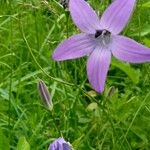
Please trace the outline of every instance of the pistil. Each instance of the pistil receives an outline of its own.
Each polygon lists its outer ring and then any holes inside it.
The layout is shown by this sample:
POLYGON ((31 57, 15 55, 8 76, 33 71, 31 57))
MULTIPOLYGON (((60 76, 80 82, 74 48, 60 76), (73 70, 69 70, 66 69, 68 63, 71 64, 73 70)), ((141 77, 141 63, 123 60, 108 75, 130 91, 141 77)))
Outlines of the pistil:
POLYGON ((96 32, 94 36, 95 36, 95 38, 97 41, 101 46, 105 46, 109 45, 109 44, 111 41, 111 32, 108 32, 110 31, 103 29, 105 30, 96 30, 96 32))

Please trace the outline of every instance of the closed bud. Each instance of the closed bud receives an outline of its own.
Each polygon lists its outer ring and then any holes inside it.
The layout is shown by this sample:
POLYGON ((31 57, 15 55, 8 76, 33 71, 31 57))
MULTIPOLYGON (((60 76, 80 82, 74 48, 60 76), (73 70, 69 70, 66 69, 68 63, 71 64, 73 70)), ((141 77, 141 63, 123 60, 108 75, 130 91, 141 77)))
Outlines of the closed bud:
POLYGON ((52 100, 50 94, 46 85, 44 82, 45 81, 40 80, 38 83, 38 88, 40 96, 46 106, 51 110, 52 110, 53 106, 52 100))
POLYGON ((110 97, 114 94, 116 90, 114 86, 111 86, 108 91, 108 97, 110 97))

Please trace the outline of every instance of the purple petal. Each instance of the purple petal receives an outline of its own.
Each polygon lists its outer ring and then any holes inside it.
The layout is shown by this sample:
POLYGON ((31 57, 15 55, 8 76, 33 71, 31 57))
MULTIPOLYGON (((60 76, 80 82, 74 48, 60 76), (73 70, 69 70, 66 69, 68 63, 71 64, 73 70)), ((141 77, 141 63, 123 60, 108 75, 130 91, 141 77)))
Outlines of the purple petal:
POLYGON ((74 36, 73 36, 66 40, 62 43, 58 45, 58 46, 55 50, 53 54, 53 59, 57 60, 58 61, 66 60, 71 59, 77 58, 87 55, 89 55, 94 48, 95 47, 95 43, 89 35, 83 34, 79 34, 74 36))
POLYGON ((69 146, 68 142, 65 141, 64 138, 61 137, 57 139, 51 144, 50 145, 48 149, 49 150, 71 150, 70 146, 69 146))
POLYGON ((69 4, 69 8, 72 18, 74 22, 80 30, 86 33, 95 33, 96 30, 100 29, 100 22, 98 17, 95 12, 88 4, 88 3, 83 0, 70 0, 69 4))
POLYGON ((89 58, 87 64, 87 72, 89 81, 93 87, 97 92, 103 92, 105 84, 106 78, 110 63, 111 59, 111 53, 108 49, 100 48, 96 48, 92 53, 89 58))
POLYGON ((71 149, 68 143, 63 143, 63 150, 71 150, 71 149))
POLYGON ((115 0, 106 10, 102 16, 101 20, 100 23, 101 21, 101 26, 106 29, 113 33, 113 34, 117 34, 121 32, 126 25, 132 13, 135 3, 136 0, 115 0))
POLYGON ((148 48, 141 44, 129 38, 123 36, 115 35, 117 36, 113 36, 112 52, 115 57, 121 60, 126 61, 132 63, 141 63, 150 61, 150 48, 148 48))

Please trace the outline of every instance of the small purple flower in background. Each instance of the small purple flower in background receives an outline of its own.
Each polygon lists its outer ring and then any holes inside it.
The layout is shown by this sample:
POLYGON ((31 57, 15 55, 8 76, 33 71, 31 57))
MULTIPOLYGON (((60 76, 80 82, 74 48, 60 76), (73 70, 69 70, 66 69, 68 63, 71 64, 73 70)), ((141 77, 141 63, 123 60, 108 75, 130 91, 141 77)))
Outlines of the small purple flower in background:
POLYGON ((64 139, 64 138, 61 137, 57 139, 51 144, 50 145, 48 149, 49 150, 72 150, 71 146, 68 141, 67 143, 64 139))
MULTIPOLYGON (((60 4, 64 7, 64 9, 68 8, 68 6, 69 0, 60 0, 60 4)), ((86 1, 88 0, 84 0, 86 1)))
POLYGON ((76 25, 83 33, 75 35, 66 40, 62 43, 58 45, 58 46, 55 50, 53 55, 53 59, 59 61, 78 58, 84 56, 89 56, 87 64, 87 73, 89 81, 95 90, 99 92, 103 92, 105 85, 107 74, 110 64, 112 55, 121 60, 126 61, 132 63, 141 63, 145 62, 150 61, 150 49, 142 45, 131 39, 124 36, 118 35, 123 29, 126 25, 132 13, 136 0, 116 0, 106 9, 100 20, 94 11, 88 4, 88 3, 83 0, 70 0, 69 5, 69 9, 73 20, 76 25))
POLYGON ((46 106, 51 110, 52 110, 53 106, 52 100, 49 93, 48 89, 45 83, 41 80, 38 82, 38 88, 40 96, 46 106))

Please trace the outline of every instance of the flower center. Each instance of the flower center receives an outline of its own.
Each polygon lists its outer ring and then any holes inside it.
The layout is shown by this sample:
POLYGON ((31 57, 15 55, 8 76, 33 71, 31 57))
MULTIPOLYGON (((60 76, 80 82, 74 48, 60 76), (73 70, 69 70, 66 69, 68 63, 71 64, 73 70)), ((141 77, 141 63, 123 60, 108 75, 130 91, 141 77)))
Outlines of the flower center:
POLYGON ((105 30, 96 30, 96 32, 94 36, 95 36, 95 38, 100 45, 101 46, 108 46, 110 44, 111 40, 111 32, 108 32, 110 31, 103 29, 105 30))

